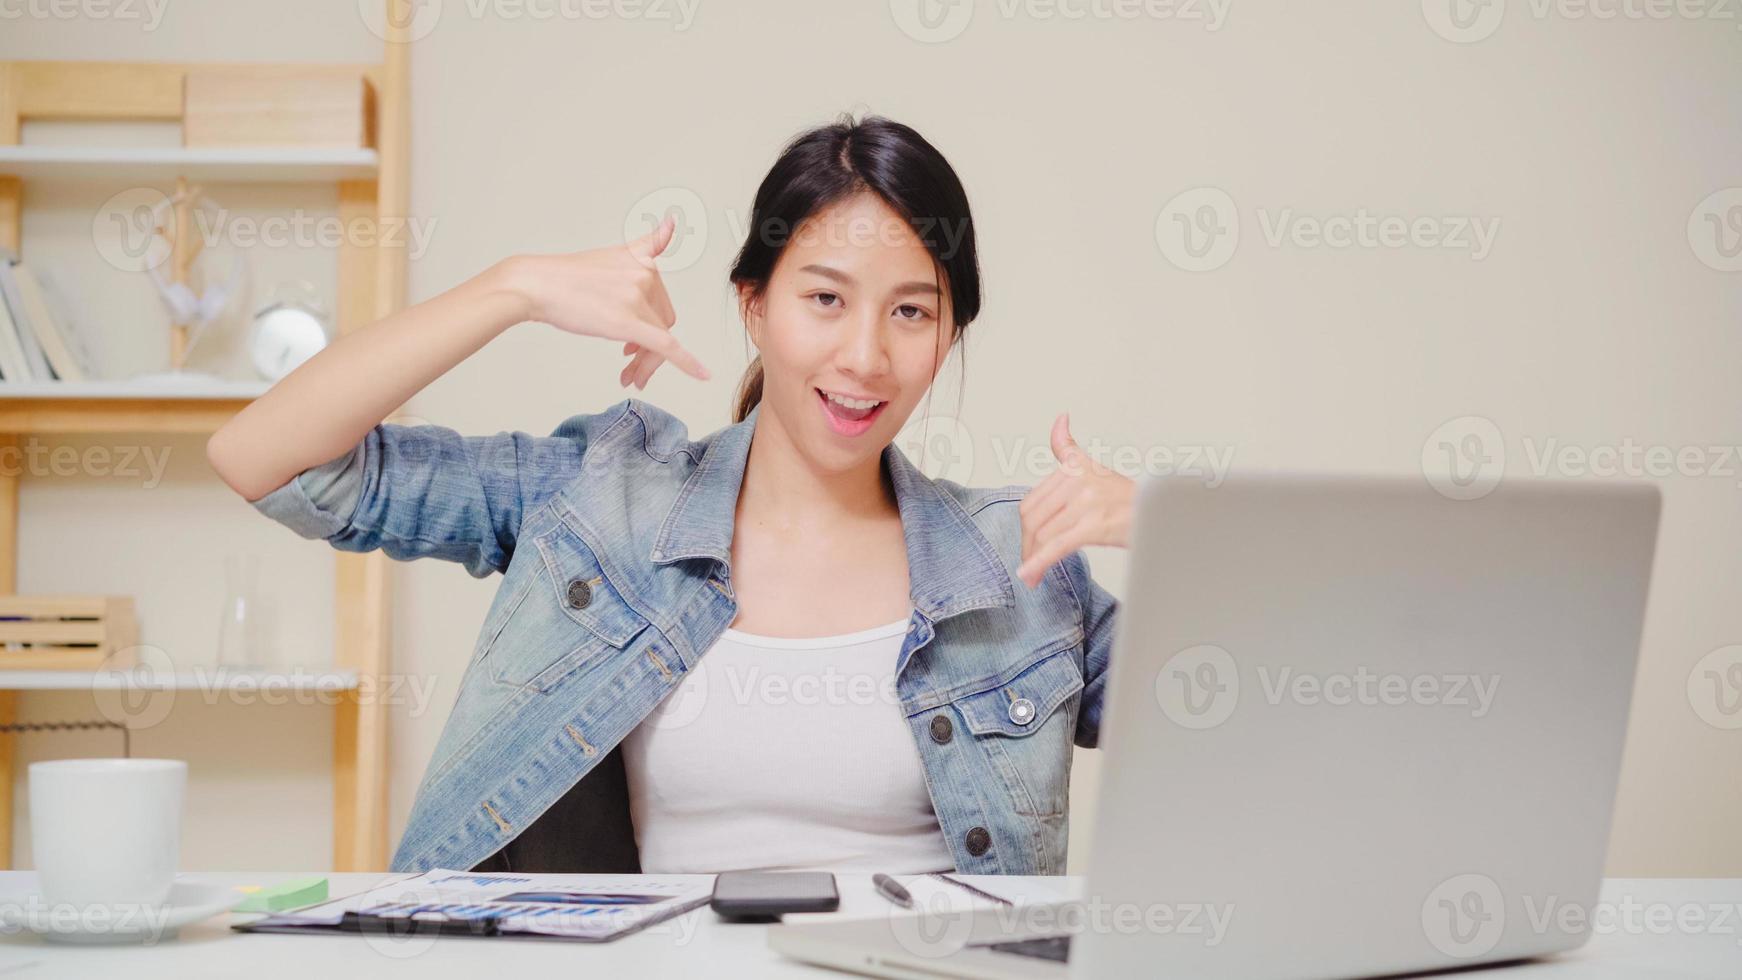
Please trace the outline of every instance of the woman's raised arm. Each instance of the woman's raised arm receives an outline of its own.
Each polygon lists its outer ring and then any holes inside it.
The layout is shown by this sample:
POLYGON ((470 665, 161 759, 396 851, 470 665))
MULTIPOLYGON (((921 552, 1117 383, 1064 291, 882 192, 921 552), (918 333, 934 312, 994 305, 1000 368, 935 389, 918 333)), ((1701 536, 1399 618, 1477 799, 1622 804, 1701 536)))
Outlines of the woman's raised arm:
POLYGON ((407 308, 338 340, 280 381, 217 431, 207 443, 208 460, 226 484, 250 501, 261 498, 305 470, 341 456, 408 399, 510 327, 527 320, 547 322, 569 332, 625 341, 625 352, 636 356, 634 379, 641 385, 662 360, 671 360, 688 373, 706 379, 707 371, 670 333, 676 318, 654 261, 671 239, 674 224, 669 218, 648 235, 627 244, 569 254, 514 256, 436 297, 407 308))

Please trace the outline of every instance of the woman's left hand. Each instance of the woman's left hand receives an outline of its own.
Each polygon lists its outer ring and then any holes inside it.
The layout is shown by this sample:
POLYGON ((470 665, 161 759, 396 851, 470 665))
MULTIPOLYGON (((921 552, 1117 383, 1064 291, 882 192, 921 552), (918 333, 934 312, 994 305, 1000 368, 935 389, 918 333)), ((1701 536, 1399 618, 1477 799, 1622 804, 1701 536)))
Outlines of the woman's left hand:
POLYGON ((1068 413, 1061 413, 1051 430, 1051 447, 1060 467, 1032 490, 1020 502, 1023 559, 1016 574, 1031 588, 1036 587, 1048 568, 1075 551, 1089 545, 1128 546, 1137 482, 1095 462, 1074 440, 1069 431, 1068 413))

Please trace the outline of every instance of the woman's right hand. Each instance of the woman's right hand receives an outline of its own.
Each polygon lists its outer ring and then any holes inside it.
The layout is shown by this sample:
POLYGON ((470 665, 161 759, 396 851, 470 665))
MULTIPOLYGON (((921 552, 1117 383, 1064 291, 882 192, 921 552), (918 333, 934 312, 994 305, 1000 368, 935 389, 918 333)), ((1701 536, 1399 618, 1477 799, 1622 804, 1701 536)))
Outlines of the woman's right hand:
POLYGON ((305 469, 340 457, 419 391, 514 325, 534 318, 571 332, 623 341, 632 360, 622 379, 644 385, 655 368, 668 358, 690 374, 706 380, 708 372, 670 333, 676 318, 653 259, 670 243, 676 224, 669 219, 648 235, 624 245, 565 255, 515 256, 436 296, 383 317, 366 328, 347 332, 246 406, 207 441, 207 457, 222 479, 248 500, 257 500, 305 469))
POLYGON ((514 289, 525 300, 527 319, 548 323, 571 333, 623 341, 625 354, 633 357, 619 379, 643 389, 654 371, 667 359, 695 378, 706 380, 710 373, 670 332, 677 318, 655 262, 674 236, 675 220, 669 216, 651 233, 625 244, 567 254, 519 256, 512 260, 514 289))

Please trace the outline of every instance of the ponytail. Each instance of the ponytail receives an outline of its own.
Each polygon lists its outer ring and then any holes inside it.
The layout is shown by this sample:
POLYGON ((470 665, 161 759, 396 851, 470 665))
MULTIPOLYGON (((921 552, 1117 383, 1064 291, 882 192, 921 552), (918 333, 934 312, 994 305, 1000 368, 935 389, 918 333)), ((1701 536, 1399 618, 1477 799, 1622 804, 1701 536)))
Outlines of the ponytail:
POLYGON ((734 423, 743 422, 762 399, 764 375, 760 354, 751 361, 739 383, 735 399, 735 408, 733 418, 734 423))

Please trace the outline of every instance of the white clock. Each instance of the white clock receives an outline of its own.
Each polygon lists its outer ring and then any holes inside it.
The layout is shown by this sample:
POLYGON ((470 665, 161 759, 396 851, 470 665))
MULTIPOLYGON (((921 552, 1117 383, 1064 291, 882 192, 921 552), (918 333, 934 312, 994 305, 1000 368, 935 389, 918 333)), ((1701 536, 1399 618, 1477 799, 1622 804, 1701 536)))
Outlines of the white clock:
POLYGON ((248 348, 253 365, 260 375, 269 380, 278 381, 327 346, 329 339, 328 318, 310 284, 299 282, 281 286, 255 314, 249 337, 248 348))

